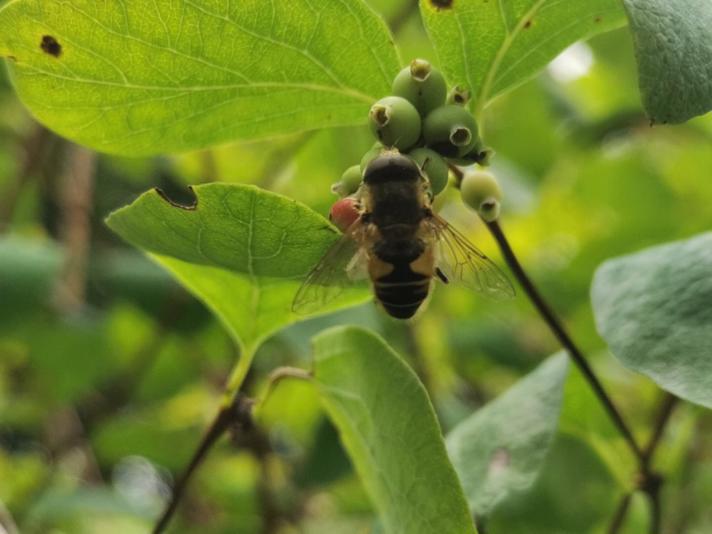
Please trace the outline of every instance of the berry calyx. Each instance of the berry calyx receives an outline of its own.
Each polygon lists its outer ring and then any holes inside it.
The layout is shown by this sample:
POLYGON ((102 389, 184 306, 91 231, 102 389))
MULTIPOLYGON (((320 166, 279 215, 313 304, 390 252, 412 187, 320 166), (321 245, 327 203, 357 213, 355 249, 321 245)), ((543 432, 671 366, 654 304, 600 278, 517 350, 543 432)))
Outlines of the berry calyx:
POLYGON ((414 59, 409 66, 401 70, 394 80, 392 87, 393 94, 404 98, 411 102, 421 115, 426 116, 430 111, 444 104, 447 91, 446 82, 441 72, 433 67, 427 60, 414 59))
POLYGON ((408 150, 418 142, 421 132, 421 118, 415 107, 406 99, 396 96, 390 96, 377 101, 371 108, 369 114, 369 122, 371 130, 383 145, 396 148, 402 151, 408 150))

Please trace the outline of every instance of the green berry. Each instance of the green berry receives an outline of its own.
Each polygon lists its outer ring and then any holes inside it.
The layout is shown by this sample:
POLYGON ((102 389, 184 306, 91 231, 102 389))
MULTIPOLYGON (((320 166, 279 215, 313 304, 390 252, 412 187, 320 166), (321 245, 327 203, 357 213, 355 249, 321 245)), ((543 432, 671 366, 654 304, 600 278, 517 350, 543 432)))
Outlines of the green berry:
POLYGON ((332 185, 331 191, 333 192, 341 197, 345 197, 351 195, 357 191, 362 181, 362 173, 360 165, 356 165, 348 168, 343 174, 340 181, 332 185))
POLYGON ((421 131, 421 118, 415 107, 404 98, 396 96, 389 96, 380 100, 373 105, 369 113, 370 128, 382 144, 388 147, 394 147, 402 151, 407 150, 416 144, 420 137, 421 131))
POLYGON ((440 71, 434 68, 428 61, 421 59, 414 59, 409 66, 401 70, 394 80, 392 87, 393 94, 404 98, 411 102, 422 116, 426 116, 430 111, 444 104, 447 90, 446 82, 440 71))
POLYGON ((368 163, 376 157, 380 155, 386 148, 379 142, 377 142, 365 153, 360 162, 360 168, 362 172, 367 168, 368 163))
POLYGON ((479 136, 477 124, 473 116, 466 108, 455 105, 446 105, 433 110, 425 119, 423 125, 423 135, 427 145, 446 157, 461 157, 470 152, 479 142, 479 136))
POLYGON ((489 172, 478 170, 467 172, 463 178, 460 187, 461 195, 464 202, 469 206, 478 212, 482 219, 488 222, 494 221, 499 217, 500 209, 500 202, 502 198, 502 191, 494 175, 489 172))
POLYGON ((450 104, 464 106, 468 103, 471 97, 469 90, 459 85, 452 88, 447 97, 447 103, 450 104))
POLYGON ((427 148, 416 148, 407 155, 416 162, 428 179, 430 183, 430 187, 433 197, 444 190, 448 182, 449 174, 449 169, 445 160, 436 152, 427 148))

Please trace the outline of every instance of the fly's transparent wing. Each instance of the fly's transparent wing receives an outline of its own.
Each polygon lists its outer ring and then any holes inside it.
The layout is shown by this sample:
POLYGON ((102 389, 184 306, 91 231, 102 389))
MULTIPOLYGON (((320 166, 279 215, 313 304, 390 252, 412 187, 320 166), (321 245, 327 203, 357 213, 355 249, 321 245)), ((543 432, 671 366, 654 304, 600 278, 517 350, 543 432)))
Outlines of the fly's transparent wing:
POLYGON ((367 255, 363 246, 364 230, 360 222, 356 222, 326 253, 309 274, 298 290, 292 304, 292 311, 300 315, 307 315, 318 311, 344 293, 348 287, 353 286, 364 280, 366 276, 366 269, 367 255))
POLYGON ((433 215, 428 222, 430 229, 434 234, 439 243, 438 268, 442 271, 448 282, 458 283, 472 290, 500 300, 515 296, 515 290, 506 275, 483 253, 464 236, 438 215, 433 215))

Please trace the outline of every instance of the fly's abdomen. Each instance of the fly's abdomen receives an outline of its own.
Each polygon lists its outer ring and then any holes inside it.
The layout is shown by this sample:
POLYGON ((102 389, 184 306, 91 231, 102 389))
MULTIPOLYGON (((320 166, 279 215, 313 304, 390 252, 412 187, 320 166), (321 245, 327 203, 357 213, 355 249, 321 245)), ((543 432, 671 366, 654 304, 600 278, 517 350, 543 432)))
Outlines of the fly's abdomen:
POLYGON ((431 277, 413 271, 409 262, 405 261, 392 263, 393 269, 389 274, 374 280, 374 288, 377 299, 391 316, 400 319, 407 319, 413 316, 427 296, 429 291, 431 277))

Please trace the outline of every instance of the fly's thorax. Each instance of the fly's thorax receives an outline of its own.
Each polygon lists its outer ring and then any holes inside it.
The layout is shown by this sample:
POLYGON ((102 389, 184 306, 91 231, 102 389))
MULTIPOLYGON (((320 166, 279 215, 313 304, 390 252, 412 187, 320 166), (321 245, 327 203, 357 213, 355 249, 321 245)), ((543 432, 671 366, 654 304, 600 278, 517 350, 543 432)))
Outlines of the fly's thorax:
POLYGON ((418 182, 421 177, 420 169, 412 159, 396 151, 386 151, 369 162, 364 172, 363 179, 364 183, 370 186, 391 182, 418 182))
POLYGON ((418 225, 421 221, 428 202, 423 176, 420 169, 412 159, 395 151, 388 151, 383 153, 371 161, 366 168, 364 174, 364 190, 362 195, 364 212, 368 214, 367 219, 381 230, 386 227, 401 224, 418 225))

